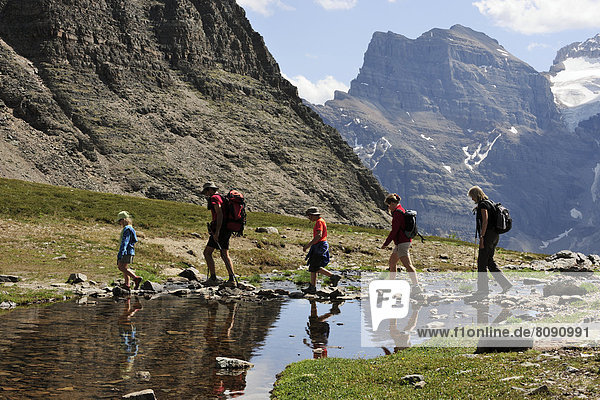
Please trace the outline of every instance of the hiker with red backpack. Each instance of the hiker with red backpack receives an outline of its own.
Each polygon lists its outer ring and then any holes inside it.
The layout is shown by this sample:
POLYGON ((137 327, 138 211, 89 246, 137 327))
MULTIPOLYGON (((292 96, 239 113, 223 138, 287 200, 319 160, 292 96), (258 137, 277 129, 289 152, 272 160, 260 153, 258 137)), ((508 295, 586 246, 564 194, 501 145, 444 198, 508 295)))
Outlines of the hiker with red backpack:
POLYGON ((499 241, 499 233, 503 233, 507 229, 497 228, 498 211, 495 203, 492 202, 479 186, 473 186, 468 190, 468 195, 477 205, 473 211, 476 216, 476 237, 479 236, 479 249, 477 261, 478 278, 477 281, 477 290, 470 298, 474 300, 488 296, 489 292, 488 277, 487 272, 489 270, 494 278, 502 288, 502 293, 506 293, 513 286, 510 282, 504 275, 494 260, 494 253, 499 241))
POLYGON ((422 296, 422 289, 419 284, 415 269, 412 263, 409 251, 412 241, 405 232, 406 225, 405 220, 406 211, 400 203, 401 198, 398 194, 394 193, 386 196, 385 201, 389 211, 392 215, 392 228, 388 236, 381 247, 382 249, 386 249, 393 240, 395 246, 389 259, 389 264, 390 278, 395 280, 397 269, 397 264, 400 260, 407 271, 412 284, 411 291, 411 296, 416 297, 422 296))
POLYGON ((217 277, 215 269, 215 262, 213 256, 213 252, 218 249, 228 272, 229 278, 225 285, 230 286, 237 286, 232 262, 229 253, 229 244, 232 233, 227 226, 225 204, 226 198, 218 192, 218 188, 211 181, 204 184, 201 194, 204 195, 208 202, 208 209, 211 210, 212 220, 208 227, 209 229, 209 239, 204 251, 204 255, 210 275, 205 284, 216 287, 220 282, 217 277))

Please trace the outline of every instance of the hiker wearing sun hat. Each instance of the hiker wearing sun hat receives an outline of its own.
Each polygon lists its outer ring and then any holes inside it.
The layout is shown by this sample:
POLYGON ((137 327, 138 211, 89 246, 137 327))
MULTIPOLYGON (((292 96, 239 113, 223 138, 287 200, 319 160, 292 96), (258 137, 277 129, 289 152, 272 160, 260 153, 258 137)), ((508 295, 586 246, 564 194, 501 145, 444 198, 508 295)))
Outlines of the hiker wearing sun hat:
POLYGON ((311 294, 316 293, 316 288, 317 272, 330 277, 331 286, 336 286, 341 277, 332 273, 324 268, 330 262, 329 246, 327 240, 327 228, 325 220, 321 216, 319 209, 316 207, 311 207, 306 210, 305 214, 311 222, 315 223, 313 230, 313 239, 303 247, 303 251, 310 249, 306 257, 307 262, 311 275, 309 287, 303 290, 304 293, 311 294))
POLYGON ((123 273, 125 289, 130 290, 130 277, 134 283, 134 289, 138 289, 142 279, 133 270, 128 268, 128 265, 132 263, 135 254, 134 245, 138 241, 135 230, 132 226, 132 219, 130 214, 126 211, 120 211, 117 216, 117 222, 122 226, 120 246, 117 257, 117 265, 119 270, 123 273))
POLYGON ((224 197, 218 193, 218 187, 212 182, 208 182, 203 185, 201 193, 207 199, 208 207, 212 215, 212 221, 208 224, 209 234, 209 239, 204 251, 204 255, 210 275, 209 279, 204 283, 213 286, 218 285, 219 281, 216 274, 215 265, 215 261, 213 257, 213 252, 218 249, 229 275, 229 279, 226 284, 229 286, 237 286, 232 262, 229 253, 229 244, 232 232, 228 230, 224 221, 223 204, 224 206, 224 197))

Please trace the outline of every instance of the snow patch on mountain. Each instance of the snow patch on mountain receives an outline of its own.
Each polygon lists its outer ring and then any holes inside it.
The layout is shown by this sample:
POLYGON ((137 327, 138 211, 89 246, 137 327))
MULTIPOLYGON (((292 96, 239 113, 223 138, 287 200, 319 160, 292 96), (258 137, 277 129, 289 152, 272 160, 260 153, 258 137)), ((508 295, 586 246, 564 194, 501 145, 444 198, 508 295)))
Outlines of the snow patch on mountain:
POLYGON ((542 246, 540 246, 540 249, 544 249, 548 247, 551 244, 563 239, 563 238, 568 237, 569 233, 574 229, 572 228, 564 232, 555 238, 547 241, 542 241, 542 246))
POLYGON ((365 165, 372 169, 376 168, 379 162, 384 155, 392 146, 390 142, 384 137, 381 137, 380 139, 365 146, 358 143, 356 138, 353 148, 354 151, 359 157, 365 165))
POLYGON ((594 169, 594 180, 591 187, 591 193, 593 201, 596 202, 597 200, 600 196, 600 163, 598 163, 594 169))
POLYGON ((573 219, 582 219, 583 217, 583 213, 582 215, 581 211, 580 211, 575 208, 574 208, 570 210, 570 214, 573 219))
POLYGON ((558 105, 562 107, 562 112, 569 130, 573 131, 580 122, 600 113, 600 58, 577 57, 563 60, 564 70, 549 78, 552 84, 551 89, 558 105))
POLYGON ((469 145, 462 148, 463 152, 467 156, 463 163, 471 170, 476 166, 480 164, 488 155, 496 141, 500 138, 502 134, 501 133, 491 142, 488 140, 485 145, 480 143, 477 148, 473 153, 469 153, 469 145))

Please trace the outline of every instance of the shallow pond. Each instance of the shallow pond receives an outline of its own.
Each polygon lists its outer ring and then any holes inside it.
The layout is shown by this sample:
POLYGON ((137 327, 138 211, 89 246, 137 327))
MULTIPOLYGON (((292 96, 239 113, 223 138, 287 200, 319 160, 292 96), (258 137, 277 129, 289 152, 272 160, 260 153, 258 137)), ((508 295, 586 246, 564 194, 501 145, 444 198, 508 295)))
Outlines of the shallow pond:
POLYGON ((263 399, 268 398, 277 374, 292 362, 316 356, 312 349, 325 347, 329 357, 371 357, 384 354, 380 348, 360 348, 360 310, 358 301, 349 301, 336 306, 307 300, 271 300, 260 303, 246 302, 223 303, 212 300, 166 296, 151 300, 133 296, 128 300, 99 299, 95 304, 80 305, 72 302, 15 310, 0 317, 0 398, 15 399, 47 398, 68 399, 89 399, 118 398, 128 393, 152 387, 158 399, 200 399, 237 397, 263 399), (239 375, 222 375, 215 365, 215 358, 221 355, 251 361, 255 367, 239 375))

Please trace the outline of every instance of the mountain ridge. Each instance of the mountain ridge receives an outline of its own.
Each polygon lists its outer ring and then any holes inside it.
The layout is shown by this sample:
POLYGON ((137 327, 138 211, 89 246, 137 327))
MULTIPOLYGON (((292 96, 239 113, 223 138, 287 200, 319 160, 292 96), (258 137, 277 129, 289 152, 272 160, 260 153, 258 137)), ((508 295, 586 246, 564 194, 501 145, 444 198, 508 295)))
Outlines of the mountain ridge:
POLYGON ((0 0, 0 139, 0 175, 8 177, 102 191, 189 202, 205 202, 200 193, 204 181, 212 180, 222 187, 235 187, 247 193, 250 208, 299 216, 308 205, 318 204, 331 220, 359 224, 380 224, 386 221, 380 207, 385 191, 334 129, 328 126, 297 97, 297 89, 281 76, 279 67, 235 1, 196 0, 143 2, 138 0, 91 2, 0 0))

